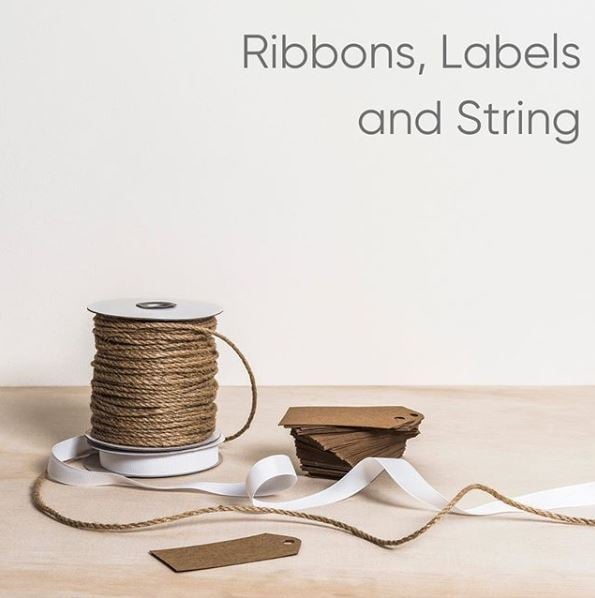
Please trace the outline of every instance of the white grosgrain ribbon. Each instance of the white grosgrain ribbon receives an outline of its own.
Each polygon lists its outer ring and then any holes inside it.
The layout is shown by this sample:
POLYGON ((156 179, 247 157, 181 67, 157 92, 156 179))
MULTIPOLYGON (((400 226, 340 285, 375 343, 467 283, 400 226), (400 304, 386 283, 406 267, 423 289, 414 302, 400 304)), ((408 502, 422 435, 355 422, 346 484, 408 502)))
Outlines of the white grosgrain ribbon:
MULTIPOLYGON (((52 449, 47 468, 48 477, 54 481, 73 486, 92 486, 113 485, 128 486, 161 491, 198 491, 223 496, 248 498, 253 506, 293 510, 305 510, 342 501, 358 493, 372 483, 381 473, 386 472, 400 488, 413 498, 435 510, 442 508, 449 502, 425 480, 410 463, 401 458, 366 458, 353 467, 344 477, 321 491, 304 497, 281 502, 261 501, 257 497, 276 495, 294 486, 297 481, 297 475, 289 457, 285 455, 273 455, 260 460, 249 469, 245 482, 225 483, 199 481, 165 485, 156 485, 107 471, 90 471, 71 466, 67 462, 85 457, 98 451, 82 435, 58 442, 52 449)), ((551 489, 516 497, 512 500, 540 509, 547 510, 595 505, 595 482, 580 484, 551 489)), ((466 509, 455 507, 453 511, 460 514, 478 516, 492 515, 519 511, 513 507, 496 500, 477 507, 466 509)))

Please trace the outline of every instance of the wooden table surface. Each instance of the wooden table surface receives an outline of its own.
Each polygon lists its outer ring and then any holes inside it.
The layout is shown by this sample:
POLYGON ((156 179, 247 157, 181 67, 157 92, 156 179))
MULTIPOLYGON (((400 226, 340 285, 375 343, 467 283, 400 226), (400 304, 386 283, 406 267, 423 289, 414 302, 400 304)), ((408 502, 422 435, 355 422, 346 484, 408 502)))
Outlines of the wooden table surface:
MULTIPOLYGON (((218 514, 154 529, 120 534, 82 531, 63 526, 37 512, 29 502, 30 485, 44 465, 51 445, 88 428, 88 388, 5 388, 0 390, 0 447, 2 544, 0 564, 0 591, 2 595, 59 596, 181 596, 201 594, 218 596, 392 595, 405 596, 586 596, 595 594, 595 529, 545 522, 523 514, 481 518, 449 516, 420 539, 396 549, 381 549, 351 536, 310 523, 302 524, 277 517, 218 514), (302 539, 301 553, 295 557, 176 575, 148 554, 149 550, 225 540, 264 532, 295 535, 302 539)), ((595 387, 537 388, 271 387, 261 389, 259 410, 252 428, 241 438, 225 446, 222 465, 197 477, 219 481, 240 481, 253 461, 274 453, 295 454, 289 432, 275 425, 290 405, 405 405, 425 414, 420 436, 409 441, 406 457, 442 494, 450 496, 470 482, 484 482, 511 496, 595 479, 595 387)), ((72 517, 108 522, 142 519, 221 502, 218 498, 194 493, 163 493, 116 487, 74 488, 46 481, 45 494, 48 503, 72 517)), ((402 494, 384 476, 362 494, 341 503, 312 511, 348 521, 382 537, 399 537, 424 523, 432 514, 402 494)), ((222 388, 219 397, 219 425, 224 431, 236 429, 248 408, 248 390, 241 388, 222 388)), ((323 488, 330 482, 302 477, 287 498, 323 488)), ((476 494, 465 500, 468 506, 487 501, 487 496, 476 494)), ((595 509, 573 509, 574 513, 595 516, 595 509)))

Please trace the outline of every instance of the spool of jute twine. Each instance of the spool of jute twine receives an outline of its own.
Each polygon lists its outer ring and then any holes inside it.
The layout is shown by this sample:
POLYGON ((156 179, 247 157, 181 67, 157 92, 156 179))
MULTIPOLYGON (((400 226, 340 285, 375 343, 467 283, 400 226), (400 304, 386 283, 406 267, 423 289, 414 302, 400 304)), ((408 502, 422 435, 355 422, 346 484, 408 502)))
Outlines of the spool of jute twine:
MULTIPOLYGON (((252 394, 252 404, 246 423, 235 433, 226 437, 226 443, 240 436, 250 427, 256 411, 257 391, 253 372, 244 355, 231 340, 216 331, 216 319, 212 317, 203 320, 181 321, 142 321, 96 315, 94 331, 97 351, 93 364, 94 369, 91 401, 93 437, 99 440, 135 447, 176 447, 200 442, 209 437, 215 430, 217 354, 214 338, 221 339, 236 352, 248 372, 252 394)), ((299 521, 315 522, 346 532, 380 547, 396 547, 418 538, 441 520, 470 492, 479 490, 510 506, 527 513, 562 523, 595 526, 595 519, 576 517, 532 507, 518 502, 483 484, 471 484, 461 490, 425 524, 412 532, 395 539, 380 538, 343 521, 310 513, 247 505, 220 505, 200 508, 146 520, 124 523, 106 523, 69 518, 47 504, 42 496, 42 487, 46 477, 44 471, 33 484, 31 494, 33 505, 41 512, 60 523, 83 530, 121 532, 139 530, 214 513, 227 513, 282 516, 299 521)))
POLYGON ((212 435, 215 429, 217 383, 215 379, 218 355, 214 337, 219 338, 230 346, 242 360, 250 378, 252 394, 252 403, 249 415, 241 429, 226 438, 233 441, 248 429, 256 413, 257 391, 253 371, 243 354, 231 340, 216 331, 216 317, 199 320, 181 321, 147 321, 109 317, 97 314, 94 319, 96 353, 93 363, 91 410, 92 437, 98 440, 133 447, 176 447, 200 443, 212 435))

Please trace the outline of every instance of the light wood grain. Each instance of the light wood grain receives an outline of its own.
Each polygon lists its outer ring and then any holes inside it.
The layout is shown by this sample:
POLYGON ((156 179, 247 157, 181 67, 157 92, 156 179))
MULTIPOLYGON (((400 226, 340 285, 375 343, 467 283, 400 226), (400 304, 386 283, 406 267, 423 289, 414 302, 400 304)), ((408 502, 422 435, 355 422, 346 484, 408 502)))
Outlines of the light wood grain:
MULTIPOLYGON (((28 497, 30 484, 45 463, 49 447, 60 439, 83 432, 88 426, 88 390, 84 388, 6 388, 0 390, 0 451, 2 534, 2 557, 0 561, 0 589, 3 595, 54 596, 181 596, 202 594, 220 596, 390 595, 409 596, 583 596, 595 594, 595 529, 543 522, 523 515, 477 518, 451 516, 417 541, 394 550, 380 549, 343 533, 272 517, 221 515, 145 531, 122 534, 85 532, 62 526, 33 510, 28 497), (264 532, 295 535, 304 541, 298 557, 176 575, 150 556, 148 550, 224 540, 264 532)), ((285 388, 261 388, 261 403, 254 425, 245 436, 225 447, 223 464, 200 477, 219 481, 241 480, 248 466, 263 456, 281 452, 294 455, 289 433, 276 425, 289 405, 379 405, 404 404, 427 415, 418 438, 409 441, 406 456, 441 493, 450 496, 469 482, 484 482, 511 496, 558 485, 592 481, 595 477, 595 387, 544 388, 285 388)), ((187 493, 160 493, 124 488, 73 488, 47 482, 45 493, 49 503, 72 516, 96 520, 123 522, 220 502, 216 497, 187 493)), ((397 537, 421 525, 431 514, 404 496, 386 479, 380 479, 366 492, 348 501, 315 510, 347 521, 385 537, 397 537)), ((224 431, 236 429, 248 407, 248 390, 224 387, 219 393, 219 425, 224 431)), ((297 496, 324 487, 328 482, 303 477, 289 496, 297 496)), ((469 498, 466 504, 477 504, 488 499, 480 495, 469 498)), ((589 514, 588 508, 572 512, 589 514)))

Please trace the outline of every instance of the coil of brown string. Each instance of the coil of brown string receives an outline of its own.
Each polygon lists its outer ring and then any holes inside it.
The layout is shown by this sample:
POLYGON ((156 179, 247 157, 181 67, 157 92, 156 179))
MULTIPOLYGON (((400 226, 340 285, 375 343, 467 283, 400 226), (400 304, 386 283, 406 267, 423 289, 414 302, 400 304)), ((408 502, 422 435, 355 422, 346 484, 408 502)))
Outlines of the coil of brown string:
POLYGON ((245 358, 232 341, 215 331, 217 323, 215 316, 200 320, 178 321, 149 321, 110 317, 98 314, 94 318, 94 330, 96 350, 93 366, 91 409, 92 436, 98 440, 133 447, 174 447, 198 443, 211 436, 215 429, 217 383, 215 379, 218 355, 214 337, 220 338, 237 353, 249 373, 252 390, 252 407, 247 421, 239 431, 227 437, 227 441, 237 437, 249 427, 256 409, 256 387, 253 374, 245 358))

